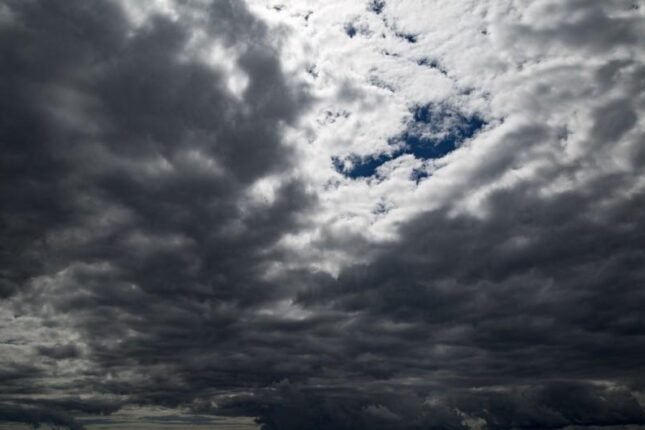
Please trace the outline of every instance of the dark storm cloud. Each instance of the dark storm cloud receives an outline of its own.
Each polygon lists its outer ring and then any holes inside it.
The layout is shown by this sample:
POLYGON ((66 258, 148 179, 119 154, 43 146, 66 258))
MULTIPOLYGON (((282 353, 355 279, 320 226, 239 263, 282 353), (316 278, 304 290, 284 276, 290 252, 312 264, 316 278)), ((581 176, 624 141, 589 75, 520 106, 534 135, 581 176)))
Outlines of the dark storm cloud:
POLYGON ((66 428, 70 430, 85 430, 84 426, 78 423, 70 416, 62 412, 46 409, 34 408, 11 405, 0 404, 0 419, 4 421, 19 422, 29 424, 37 428, 42 424, 66 428))
MULTIPOLYGON (((121 12, 104 1, 94 6, 64 2, 10 2, 12 21, 3 26, 2 104, 3 184, 3 224, 12 243, 5 243, 3 257, 12 269, 4 278, 6 295, 15 281, 34 274, 32 266, 43 263, 38 252, 45 252, 47 234, 61 227, 82 224, 83 218, 112 205, 125 206, 154 233, 183 233, 183 229, 197 228, 182 213, 190 215, 210 228, 236 216, 236 197, 250 181, 288 164, 290 152, 280 144, 279 122, 292 122, 306 97, 287 87, 275 57, 262 51, 260 25, 237 5, 235 17, 241 20, 235 36, 242 39, 245 26, 255 25, 239 61, 240 69, 249 75, 250 83, 240 103, 226 91, 221 73, 195 61, 179 61, 188 36, 187 29, 158 16, 129 38, 129 28, 121 12), (227 171, 221 178, 213 178, 184 159, 189 150, 214 159, 227 171), (173 172, 166 176, 150 176, 145 167, 160 160, 173 164, 173 172)), ((228 2, 215 2, 213 15, 227 9, 228 2)), ((96 244, 96 253, 106 252, 106 243, 96 244)), ((284 190, 293 197, 293 185, 284 190)), ((223 21, 232 26, 236 21, 223 21)))
POLYGON ((58 344, 50 346, 46 345, 37 346, 37 350, 39 354, 56 359, 63 359, 76 358, 80 356, 81 352, 77 346, 73 344, 70 343, 66 344, 58 344))
POLYGON ((301 302, 308 307, 339 311, 345 318, 333 330, 320 323, 315 331, 335 347, 317 352, 326 355, 309 387, 279 385, 268 393, 236 399, 221 405, 224 410, 246 410, 258 415, 265 429, 463 428, 472 419, 481 419, 492 429, 531 428, 561 428, 571 425, 645 425, 645 411, 631 390, 637 388, 645 359, 641 310, 645 302, 643 262, 645 237, 640 221, 645 214, 645 197, 638 195, 602 214, 594 207, 599 200, 635 178, 601 178, 587 188, 551 199, 541 199, 529 185, 499 192, 492 197, 486 220, 437 212, 425 214, 405 226, 400 243, 383 249, 375 262, 344 270, 337 281, 330 280, 302 295, 301 302), (324 389, 315 382, 337 387, 324 389))
POLYGON ((645 423, 645 412, 628 390, 594 386, 587 384, 564 382, 566 383, 553 383, 542 386, 516 389, 506 393, 494 392, 482 395, 467 395, 457 401, 466 412, 483 411, 489 428, 496 429, 521 428, 538 428, 551 429, 560 428, 573 424, 584 426, 594 425, 601 426, 616 426, 645 423))
MULTIPOLYGON (((252 183, 263 176, 287 169, 293 155, 282 143, 282 127, 295 121, 309 99, 304 89, 288 84, 275 51, 271 50, 266 27, 237 2, 217 1, 203 11, 210 34, 240 55, 230 59, 249 80, 240 100, 228 90, 224 74, 197 59, 182 58, 190 38, 187 17, 175 23, 159 14, 135 30, 120 9, 105 1, 91 4, 82 1, 18 2, 2 3, 11 13, 0 29, 1 70, 2 214, 2 295, 20 296, 17 317, 46 305, 55 309, 46 325, 62 328, 57 312, 73 315, 72 326, 86 334, 91 363, 99 369, 78 375, 77 389, 128 394, 162 404, 178 404, 196 395, 202 386, 244 384, 227 370, 205 369, 204 382, 191 386, 189 371, 200 368, 235 338, 243 309, 282 295, 280 288, 270 287, 260 279, 270 247, 288 229, 298 226, 300 214, 314 201, 299 182, 287 179, 276 191, 274 200, 258 208, 248 206, 244 195, 252 183), (102 381, 103 369, 134 368, 146 381, 137 388, 102 381), (53 287, 30 292, 30 280, 62 271, 53 287), (178 383, 159 376, 176 373, 178 383)), ((10 378, 23 384, 3 384, 2 397, 7 399, 34 386, 33 378, 43 377, 51 370, 35 367, 29 375, 10 378)), ((67 424, 35 410, 6 407, 0 419, 67 424)), ((77 359, 81 354, 74 344, 39 345, 38 354, 54 359, 77 359)), ((67 403, 40 402, 40 407, 96 413, 67 403)), ((267 376, 254 376, 249 368, 243 378, 264 380, 267 376)), ((56 392, 45 385, 39 393, 56 392)))
POLYGON ((387 333, 375 330, 374 321, 388 321, 401 326, 392 346, 383 348, 381 361, 393 364, 399 355, 422 369, 450 371, 457 379, 465 377, 487 383, 543 376, 565 378, 573 376, 593 379, 600 371, 606 377, 631 379, 636 374, 645 358, 641 335, 644 328, 638 315, 645 296, 642 289, 644 272, 639 263, 644 256, 645 233, 639 223, 645 207, 643 195, 636 196, 600 216, 594 207, 601 198, 621 188, 623 178, 601 178, 587 189, 544 200, 529 185, 498 192, 490 199, 489 215, 484 220, 438 212, 426 214, 405 226, 401 243, 384 250, 374 263, 345 270, 337 282, 310 290, 300 298, 305 304, 326 303, 331 307, 361 313, 352 324, 357 333, 355 344, 386 341, 387 333), (423 337, 423 343, 410 342, 404 337, 407 331, 410 337, 423 337))
MULTIPOLYGON (((612 173, 600 170, 588 181, 563 193, 542 193, 550 182, 575 176, 594 155, 578 163, 541 166, 536 176, 489 192, 479 216, 456 212, 451 205, 417 215, 400 226, 398 240, 369 247, 370 261, 345 266, 336 277, 300 268, 270 277, 272 266, 289 262, 290 255, 273 247, 285 234, 304 226, 317 201, 304 183, 287 175, 296 157, 283 143, 282 126, 296 123, 309 104, 307 90, 289 80, 270 41, 271 31, 239 2, 221 1, 175 20, 157 15, 136 29, 112 2, 57 1, 5 1, 9 12, 0 25, 0 143, 2 147, 2 296, 17 320, 36 333, 31 315, 41 317, 43 329, 79 335, 34 341, 32 366, 10 358, 0 361, 0 420, 83 428, 71 416, 109 414, 124 406, 152 405, 184 408, 198 414, 255 416, 264 429, 464 429, 484 425, 490 429, 645 424, 642 397, 645 356, 644 292, 645 195, 632 191, 641 174, 645 156, 634 157, 626 171, 612 173), (194 26, 235 53, 231 61, 249 81, 241 96, 229 91, 226 72, 199 60, 188 51, 194 26), (272 199, 260 203, 248 197, 250 188, 259 178, 286 172, 272 199), (278 304, 299 308, 304 316, 289 317, 278 304), (61 381, 56 375, 73 371, 61 381)), ((484 154, 468 180, 479 186, 493 184, 513 166, 531 160, 540 144, 559 139, 554 127, 531 120, 504 133, 495 153, 484 154)), ((637 43, 635 24, 630 20, 622 31, 595 1, 587 14, 547 35, 531 27, 517 43, 549 37, 588 50, 637 43), (581 39, 576 32, 600 25, 613 39, 581 39)), ((639 102, 618 95, 593 107, 587 144, 599 151, 635 131, 639 102)), ((627 60, 606 65, 597 75, 598 87, 613 88, 619 80, 638 94, 643 72, 627 60)), ((350 246, 366 239, 323 237, 314 246, 350 246)))
POLYGON ((485 423, 487 428, 496 429, 530 428, 557 429, 574 424, 582 426, 608 426, 643 425, 645 421, 645 414, 635 398, 626 390, 581 383, 557 382, 544 385, 523 386, 514 388, 440 393, 430 401, 419 393, 404 387, 398 387, 396 391, 360 390, 348 388, 341 390, 306 390, 286 383, 278 384, 272 391, 253 396, 240 396, 222 403, 219 414, 249 412, 259 416, 258 422, 267 430, 279 429, 286 430, 306 428, 318 430, 327 429, 468 429, 470 425, 480 425, 485 423))
POLYGON ((258 423, 266 430, 283 429, 287 430, 305 428, 314 430, 331 429, 347 430, 352 429, 387 429, 391 428, 404 429, 466 429, 460 416, 444 405, 429 405, 424 403, 424 399, 414 393, 403 388, 394 393, 373 391, 369 392, 348 388, 341 390, 328 389, 308 390, 283 382, 269 392, 254 396, 240 396, 222 403, 219 413, 246 411, 250 411, 259 416, 258 423))

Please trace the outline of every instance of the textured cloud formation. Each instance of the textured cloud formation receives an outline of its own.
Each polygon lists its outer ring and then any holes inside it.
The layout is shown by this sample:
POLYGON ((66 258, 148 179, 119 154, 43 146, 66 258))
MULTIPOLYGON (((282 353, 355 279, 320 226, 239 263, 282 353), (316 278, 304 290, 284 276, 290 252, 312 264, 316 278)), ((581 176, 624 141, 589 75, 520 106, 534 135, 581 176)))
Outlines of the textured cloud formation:
POLYGON ((251 417, 264 429, 514 429, 645 425, 645 225, 645 122, 645 19, 639 2, 582 0, 517 2, 305 1, 132 1, 0 1, 0 145, 2 149, 0 289, 0 421, 81 429, 163 426, 248 428, 238 417, 251 417))

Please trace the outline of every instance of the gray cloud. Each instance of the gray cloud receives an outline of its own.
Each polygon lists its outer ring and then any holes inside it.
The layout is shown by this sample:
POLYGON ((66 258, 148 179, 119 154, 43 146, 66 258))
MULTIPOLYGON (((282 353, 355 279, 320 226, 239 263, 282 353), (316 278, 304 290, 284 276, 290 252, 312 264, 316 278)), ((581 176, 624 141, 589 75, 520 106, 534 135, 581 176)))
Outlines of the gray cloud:
MULTIPOLYGON (((156 373, 170 371, 157 365, 179 363, 185 354, 202 352, 206 361, 212 347, 235 336, 237 319, 246 309, 283 293, 260 280, 268 250, 286 229, 297 227, 299 214, 314 202, 300 183, 287 180, 277 191, 272 203, 246 210, 245 196, 249 186, 260 177, 288 168, 293 154, 281 141, 281 127, 295 121, 309 99, 304 89, 288 85, 276 55, 265 49, 268 44, 266 28, 243 7, 227 2, 215 2, 207 12, 213 21, 226 23, 230 28, 215 27, 213 36, 231 44, 241 43, 237 65, 250 81, 240 101, 228 90, 221 71, 197 60, 179 59, 189 40, 188 28, 159 15, 134 31, 120 10, 105 1, 93 6, 67 2, 8 2, 13 20, 2 27, 2 64, 3 226, 3 296, 18 295, 26 313, 51 305, 54 312, 44 323, 65 330, 60 314, 73 315, 69 328, 85 333, 92 365, 105 369, 122 366, 157 367, 156 373), (29 291, 29 280, 59 273, 53 285, 41 291, 29 291), (126 339, 127 332, 137 332, 136 338, 126 339), (222 12, 231 16, 220 22, 222 12)), ((181 403, 178 389, 161 384, 156 393, 151 379, 140 396, 160 402, 181 403)), ((38 353, 54 359, 79 359, 78 347, 68 344, 38 347, 38 353)), ((80 375, 89 389, 121 392, 129 387, 111 387, 91 373, 80 375)), ((22 387, 5 386, 3 397, 11 399, 22 387)), ((195 396, 195 388, 187 386, 185 397, 195 396)), ((17 419, 18 412, 3 414, 4 419, 17 419)))
POLYGON ((19 422, 31 425, 37 428, 42 424, 67 428, 71 430, 85 430, 84 426, 75 421, 72 417, 65 413, 47 408, 48 409, 25 407, 21 406, 0 404, 0 418, 4 421, 19 422))
POLYGON ((641 19, 636 15, 622 16, 615 16, 615 9, 621 9, 625 11, 634 10, 634 2, 628 1, 618 1, 610 5, 602 1, 571 0, 563 4, 552 2, 543 2, 534 6, 531 18, 536 22, 516 25, 512 29, 512 37, 522 43, 541 49, 548 49, 556 45, 564 44, 577 49, 584 49, 592 53, 606 51, 620 47, 632 47, 643 41, 643 27, 641 19), (556 8, 561 8, 557 14, 553 14, 556 8))

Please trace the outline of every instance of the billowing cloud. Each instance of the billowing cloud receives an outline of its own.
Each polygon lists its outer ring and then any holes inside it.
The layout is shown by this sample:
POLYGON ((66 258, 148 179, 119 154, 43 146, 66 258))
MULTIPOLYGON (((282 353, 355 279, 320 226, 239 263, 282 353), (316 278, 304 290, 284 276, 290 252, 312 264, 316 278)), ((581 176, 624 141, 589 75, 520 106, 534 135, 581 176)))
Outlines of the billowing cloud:
POLYGON ((644 227, 645 33, 642 7, 632 1, 432 2, 374 1, 154 1, 5 1, 0 4, 0 143, 2 150, 2 238, 0 303, 0 421, 71 428, 172 426, 248 428, 247 416, 263 429, 513 429, 645 425, 644 227))

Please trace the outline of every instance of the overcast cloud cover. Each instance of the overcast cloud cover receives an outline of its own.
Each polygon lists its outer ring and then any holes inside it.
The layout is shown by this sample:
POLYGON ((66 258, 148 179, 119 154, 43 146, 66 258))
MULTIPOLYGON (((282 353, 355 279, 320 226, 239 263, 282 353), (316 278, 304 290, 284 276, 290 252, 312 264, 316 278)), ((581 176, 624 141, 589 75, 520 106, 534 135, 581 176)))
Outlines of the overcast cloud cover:
POLYGON ((0 144, 1 148, 0 361, 0 429, 42 425, 73 429, 236 429, 293 430, 452 429, 456 430, 641 428, 645 423, 645 4, 639 0, 247 0, 97 0, 0 0, 0 144))

